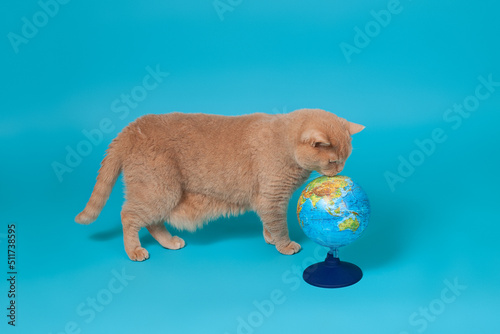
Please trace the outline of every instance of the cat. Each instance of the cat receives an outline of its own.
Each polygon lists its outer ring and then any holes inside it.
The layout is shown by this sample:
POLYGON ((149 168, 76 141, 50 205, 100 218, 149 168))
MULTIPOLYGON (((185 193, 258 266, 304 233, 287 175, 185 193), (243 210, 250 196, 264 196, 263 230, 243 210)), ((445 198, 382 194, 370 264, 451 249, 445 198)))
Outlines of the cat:
POLYGON ((121 213, 125 251, 131 260, 142 261, 149 258, 149 252, 141 246, 138 233, 142 227, 146 227, 153 237, 166 249, 179 249, 185 246, 184 240, 169 233, 165 226, 165 221, 178 229, 194 231, 205 223, 218 217, 237 215, 249 210, 255 211, 262 219, 264 240, 283 254, 294 254, 300 250, 301 246, 289 238, 286 213, 288 202, 292 194, 309 176, 312 170, 331 177, 341 172, 347 159, 351 153, 351 135, 363 130, 364 126, 350 122, 322 109, 301 109, 285 114, 270 115, 261 113, 239 116, 229 116, 177 113, 144 115, 125 127, 111 143, 102 162, 92 194, 84 210, 74 220, 81 224, 88 224, 94 221, 102 210, 121 171, 125 185, 125 201, 121 213))

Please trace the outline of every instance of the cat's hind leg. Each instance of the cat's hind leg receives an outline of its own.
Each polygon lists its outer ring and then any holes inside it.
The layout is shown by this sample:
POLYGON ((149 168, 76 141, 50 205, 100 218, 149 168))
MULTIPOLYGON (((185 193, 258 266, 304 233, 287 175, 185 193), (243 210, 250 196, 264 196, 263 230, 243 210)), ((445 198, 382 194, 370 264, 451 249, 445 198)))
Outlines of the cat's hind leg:
POLYGON ((141 246, 138 233, 141 228, 146 227, 157 241, 165 247, 174 249, 175 247, 180 248, 183 244, 183 239, 172 237, 163 225, 163 230, 158 223, 166 220, 172 210, 178 203, 181 197, 181 187, 175 169, 169 167, 169 163, 162 166, 155 165, 154 161, 150 161, 151 168, 144 168, 142 164, 137 163, 134 167, 124 171, 124 176, 126 187, 126 201, 122 210, 122 220, 124 236, 124 244, 126 252, 130 259, 134 261, 142 261, 149 258, 149 253, 141 246))
POLYGON ((123 233, 125 250, 130 259, 134 261, 143 261, 149 258, 149 254, 147 250, 141 246, 138 233, 141 228, 146 224, 140 217, 140 216, 130 211, 122 210, 122 217, 123 233))
POLYGON ((184 247, 185 243, 183 239, 177 236, 172 236, 165 226, 163 222, 161 223, 153 224, 146 226, 151 235, 165 248, 173 250, 179 249, 184 247))
POLYGON ((130 197, 124 205, 122 212, 122 220, 125 250, 130 259, 134 261, 143 261, 149 258, 149 254, 147 250, 141 246, 139 238, 139 232, 141 228, 146 227, 151 234, 163 247, 171 249, 178 249, 184 247, 185 244, 183 239, 171 235, 163 224, 158 222, 163 221, 166 216, 167 212, 164 208, 169 208, 168 201, 163 201, 150 199, 150 201, 138 201, 130 200, 130 197))

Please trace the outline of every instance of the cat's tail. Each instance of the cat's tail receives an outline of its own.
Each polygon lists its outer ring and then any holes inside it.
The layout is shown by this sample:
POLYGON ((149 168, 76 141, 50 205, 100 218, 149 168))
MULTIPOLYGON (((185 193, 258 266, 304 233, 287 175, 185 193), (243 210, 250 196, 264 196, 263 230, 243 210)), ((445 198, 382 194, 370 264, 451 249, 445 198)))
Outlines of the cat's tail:
POLYGON ((97 180, 90 198, 84 210, 76 216, 75 221, 81 224, 89 224, 96 220, 96 219, 102 210, 108 199, 114 185, 117 180, 122 168, 122 162, 118 155, 115 153, 113 142, 110 146, 105 157, 102 162, 98 173, 97 180))

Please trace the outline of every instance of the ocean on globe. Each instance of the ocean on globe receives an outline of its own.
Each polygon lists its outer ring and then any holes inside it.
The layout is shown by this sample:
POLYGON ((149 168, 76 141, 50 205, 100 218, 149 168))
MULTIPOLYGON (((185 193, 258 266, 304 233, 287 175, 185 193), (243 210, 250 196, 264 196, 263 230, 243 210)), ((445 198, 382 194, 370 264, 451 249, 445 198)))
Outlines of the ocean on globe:
POLYGON ((360 186, 347 176, 342 176, 338 175, 333 177, 323 176, 316 178, 307 185, 300 196, 297 207, 297 213, 299 224, 306 235, 312 240, 321 245, 334 249, 351 243, 360 237, 367 226, 370 214, 370 207, 367 195, 360 186))

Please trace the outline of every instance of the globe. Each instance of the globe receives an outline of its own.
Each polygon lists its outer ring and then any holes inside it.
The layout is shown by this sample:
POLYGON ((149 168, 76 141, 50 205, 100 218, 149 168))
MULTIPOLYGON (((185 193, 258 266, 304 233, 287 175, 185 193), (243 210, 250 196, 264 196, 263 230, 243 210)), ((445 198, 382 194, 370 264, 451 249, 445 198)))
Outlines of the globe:
POLYGON ((354 284, 362 278, 362 270, 353 264, 338 260, 338 248, 350 244, 361 236, 367 226, 370 215, 370 205, 367 195, 360 186, 349 177, 337 175, 332 177, 324 176, 316 178, 305 187, 298 201, 297 208, 298 221, 305 234, 313 241, 323 246, 330 248, 326 260, 308 267, 304 272, 304 280, 313 285, 323 287, 340 287, 354 284))
POLYGON ((359 238, 367 226, 370 214, 370 207, 367 195, 360 186, 347 176, 336 176, 332 177, 322 176, 315 179, 306 186, 301 195, 298 202, 297 209, 298 220, 301 227, 305 234, 312 240, 321 245, 332 248, 336 248, 347 245, 359 238))

